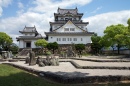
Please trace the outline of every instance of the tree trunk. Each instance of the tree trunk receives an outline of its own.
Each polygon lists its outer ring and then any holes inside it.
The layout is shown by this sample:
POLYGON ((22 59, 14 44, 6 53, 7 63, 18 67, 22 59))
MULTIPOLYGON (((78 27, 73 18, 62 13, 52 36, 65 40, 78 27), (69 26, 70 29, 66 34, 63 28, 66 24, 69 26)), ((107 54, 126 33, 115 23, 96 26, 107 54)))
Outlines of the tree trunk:
POLYGON ((53 55, 55 50, 56 49, 53 49, 53 55))
POLYGON ((114 47, 112 47, 113 51, 113 55, 114 53, 114 47))
POLYGON ((120 45, 118 43, 118 54, 120 54, 120 45))

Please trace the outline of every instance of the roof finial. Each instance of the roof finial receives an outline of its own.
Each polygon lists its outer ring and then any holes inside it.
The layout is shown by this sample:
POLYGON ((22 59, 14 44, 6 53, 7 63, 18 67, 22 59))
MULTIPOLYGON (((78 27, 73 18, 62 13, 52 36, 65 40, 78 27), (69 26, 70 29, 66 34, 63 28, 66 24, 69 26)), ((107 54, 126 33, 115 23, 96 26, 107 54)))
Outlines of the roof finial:
POLYGON ((57 12, 59 13, 60 8, 59 6, 57 12))

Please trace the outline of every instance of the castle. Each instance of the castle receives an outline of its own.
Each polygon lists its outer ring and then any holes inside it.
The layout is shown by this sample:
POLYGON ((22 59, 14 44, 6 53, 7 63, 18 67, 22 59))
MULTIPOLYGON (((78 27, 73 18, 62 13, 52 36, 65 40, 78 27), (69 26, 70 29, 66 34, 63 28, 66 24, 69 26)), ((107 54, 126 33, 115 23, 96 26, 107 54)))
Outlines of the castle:
MULTIPOLYGON (((87 29, 87 24, 88 26, 89 22, 83 22, 82 18, 83 14, 84 13, 79 13, 77 8, 73 9, 64 9, 58 8, 57 11, 57 13, 54 13, 54 22, 50 22, 50 28, 49 32, 45 32, 46 37, 48 42, 56 42, 60 45, 81 44, 90 44, 91 42, 91 36, 95 33, 93 32, 89 32, 87 29)), ((21 31, 18 31, 23 35, 16 38, 19 42, 19 48, 22 49, 29 48, 34 49, 32 48, 37 48, 37 46, 35 46, 34 42, 39 39, 43 39, 43 37, 37 32, 39 31, 37 31, 35 26, 33 27, 28 27, 24 26, 26 27, 21 31)))

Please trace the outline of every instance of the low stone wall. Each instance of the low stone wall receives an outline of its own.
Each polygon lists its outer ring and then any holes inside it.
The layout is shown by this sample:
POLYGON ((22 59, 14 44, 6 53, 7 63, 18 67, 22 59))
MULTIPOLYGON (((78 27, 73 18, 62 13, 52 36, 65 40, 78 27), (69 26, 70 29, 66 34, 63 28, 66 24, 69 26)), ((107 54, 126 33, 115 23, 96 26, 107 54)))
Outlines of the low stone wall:
POLYGON ((130 62, 130 60, 124 60, 122 59, 118 60, 114 59, 116 60, 102 60, 96 59, 98 60, 92 59, 88 59, 76 58, 59 58, 62 59, 70 59, 81 60, 86 61, 99 62, 130 62))
POLYGON ((114 67, 102 66, 81 66, 76 63, 77 62, 71 61, 59 61, 62 62, 70 62, 75 68, 80 69, 108 69, 121 70, 130 70, 130 67, 114 67))

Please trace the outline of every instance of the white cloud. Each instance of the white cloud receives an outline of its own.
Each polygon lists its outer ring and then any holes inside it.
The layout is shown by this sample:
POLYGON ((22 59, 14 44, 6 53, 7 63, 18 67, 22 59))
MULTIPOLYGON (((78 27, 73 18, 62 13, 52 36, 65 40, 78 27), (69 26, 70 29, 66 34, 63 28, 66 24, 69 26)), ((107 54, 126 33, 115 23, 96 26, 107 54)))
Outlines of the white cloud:
POLYGON ((90 13, 95 13, 99 10, 103 8, 102 7, 103 6, 98 7, 93 11, 90 13))
POLYGON ((7 7, 10 3, 11 5, 12 0, 0 0, 0 6, 3 7, 7 7))
POLYGON ((2 16, 3 9, 0 7, 0 16, 2 16))
POLYGON ((130 15, 128 14, 130 14, 130 10, 126 10, 124 11, 112 12, 101 14, 86 18, 84 18, 84 21, 88 21, 89 23, 89 25, 87 27, 89 31, 98 33, 98 35, 103 35, 103 31, 105 30, 107 26, 109 26, 113 24, 123 24, 127 26, 127 21, 129 17, 130 19, 130 15))
POLYGON ((43 13, 46 12, 52 13, 51 14, 55 12, 58 7, 63 8, 75 6, 80 5, 84 5, 89 3, 93 0, 62 0, 58 1, 48 0, 37 0, 32 3, 34 4, 37 6, 34 8, 30 8, 31 12, 32 11, 43 13))
POLYGON ((24 7, 24 5, 20 2, 18 2, 18 7, 21 9, 25 8, 24 7))
POLYGON ((12 0, 0 0, 0 16, 2 16, 3 9, 1 8, 3 7, 7 7, 10 3, 11 5, 12 0))

